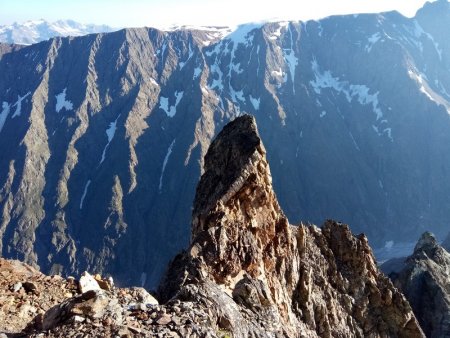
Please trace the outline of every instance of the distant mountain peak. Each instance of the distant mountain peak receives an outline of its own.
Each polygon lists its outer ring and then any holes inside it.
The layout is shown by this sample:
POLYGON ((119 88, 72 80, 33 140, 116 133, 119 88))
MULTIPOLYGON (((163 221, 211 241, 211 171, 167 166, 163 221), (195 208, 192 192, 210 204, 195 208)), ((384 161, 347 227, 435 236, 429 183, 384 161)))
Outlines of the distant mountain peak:
POLYGON ((86 24, 80 23, 70 19, 64 20, 60 20, 53 22, 46 21, 45 19, 40 19, 36 20, 29 20, 22 23, 18 23, 16 22, 10 25, 0 25, 0 43, 29 45, 55 37, 62 36, 80 36, 94 33, 111 32, 115 30, 114 28, 104 25, 86 24))
POLYGON ((427 232, 423 233, 415 247, 414 251, 414 255, 419 255, 425 252, 428 256, 432 256, 434 251, 439 247, 438 243, 435 237, 432 233, 427 231, 427 232))
POLYGON ((450 2, 447 0, 438 0, 434 1, 431 1, 433 2, 427 1, 424 5, 424 6, 417 11, 416 16, 417 17, 425 15, 427 16, 432 15, 449 15, 450 13, 450 2))

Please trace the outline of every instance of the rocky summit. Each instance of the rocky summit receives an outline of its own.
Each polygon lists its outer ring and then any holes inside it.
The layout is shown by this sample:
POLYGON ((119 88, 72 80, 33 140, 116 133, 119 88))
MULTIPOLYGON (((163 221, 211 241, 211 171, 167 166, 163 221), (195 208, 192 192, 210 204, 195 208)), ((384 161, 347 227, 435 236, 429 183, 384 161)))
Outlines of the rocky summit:
POLYGON ((417 318, 427 337, 450 337, 450 291, 449 287, 450 271, 450 254, 444 245, 448 245, 448 237, 441 247, 432 233, 427 232, 422 235, 417 244, 412 255, 405 259, 401 270, 390 274, 396 286, 403 292, 411 305, 417 318))
POLYGON ((227 123, 243 113, 254 115, 265 144, 279 204, 292 222, 306 221, 318 224, 327 218, 345 221, 357 232, 364 232, 374 247, 384 247, 385 243, 415 240, 426 228, 443 237, 450 214, 448 169, 450 165, 450 44, 448 40, 450 7, 446 0, 427 3, 412 19, 395 12, 327 17, 317 21, 276 22, 240 25, 232 32, 220 26, 197 29, 182 28, 166 31, 150 28, 137 28, 77 37, 55 38, 28 46, 0 45, 0 249, 2 257, 24 261, 48 274, 79 275, 86 270, 112 275, 122 284, 156 288, 170 259, 182 249, 188 247, 191 235, 189 226, 197 183, 205 168, 204 157, 212 140, 227 123))
MULTIPOLYGON (((54 297, 52 307, 47 306, 26 325, 11 326, 30 336, 73 337, 84 335, 179 337, 389 337, 424 337, 409 304, 405 298, 379 270, 365 235, 353 236, 348 226, 329 220, 320 228, 312 225, 291 225, 281 209, 272 187, 272 179, 264 147, 259 136, 254 118, 245 114, 229 123, 212 143, 205 157, 205 170, 198 185, 194 204, 190 248, 174 258, 159 288, 157 296, 162 306, 143 290, 119 289, 105 279, 85 273, 78 281, 57 279, 61 286, 56 289, 66 292, 68 285, 76 285, 74 294, 62 301, 60 297, 54 297)), ((28 302, 33 291, 26 293, 15 287, 16 280, 11 280, 6 299, 14 306, 28 302)))

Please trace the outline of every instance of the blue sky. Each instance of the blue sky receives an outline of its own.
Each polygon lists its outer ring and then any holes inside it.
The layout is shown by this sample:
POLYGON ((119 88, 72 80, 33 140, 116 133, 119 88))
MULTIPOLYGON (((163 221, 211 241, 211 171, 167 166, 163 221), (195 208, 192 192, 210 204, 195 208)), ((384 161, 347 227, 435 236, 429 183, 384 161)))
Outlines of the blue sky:
POLYGON ((342 14, 386 11, 395 9, 407 16, 413 16, 419 7, 423 6, 425 0, 315 0, 309 1, 297 0, 133 0, 0 0, 0 25, 29 20, 44 19, 51 21, 62 19, 71 19, 85 23, 107 24, 116 27, 136 27, 143 26, 166 27, 173 24, 210 25, 234 25, 245 22, 278 19, 300 20, 316 19, 335 14, 342 14))

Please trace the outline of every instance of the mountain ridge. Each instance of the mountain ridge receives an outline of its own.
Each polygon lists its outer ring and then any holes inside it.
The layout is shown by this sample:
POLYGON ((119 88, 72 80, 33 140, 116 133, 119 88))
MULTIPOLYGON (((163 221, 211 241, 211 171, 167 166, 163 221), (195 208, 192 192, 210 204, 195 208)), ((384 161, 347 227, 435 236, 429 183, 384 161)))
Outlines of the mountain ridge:
POLYGON ((450 47, 441 31, 447 26, 435 27, 427 16, 412 19, 389 14, 336 17, 304 23, 270 23, 240 31, 229 40, 204 31, 162 31, 144 28, 73 38, 57 38, 4 54, 0 61, 0 101, 2 105, 0 112, 0 192, 2 256, 21 259, 47 272, 78 273, 86 269, 112 273, 124 284, 141 282, 148 287, 156 287, 168 260, 189 242, 190 235, 184 226, 189 222, 196 183, 203 170, 203 159, 215 133, 229 121, 246 112, 256 117, 272 169, 274 187, 284 212, 295 223, 304 220, 319 224, 329 217, 354 225, 355 232, 365 232, 374 246, 384 246, 384 242, 415 238, 427 227, 443 236, 450 209, 445 201, 450 189, 446 176, 450 151, 448 104, 450 88, 449 61, 450 47), (134 267, 130 273, 122 274, 124 267, 134 267))

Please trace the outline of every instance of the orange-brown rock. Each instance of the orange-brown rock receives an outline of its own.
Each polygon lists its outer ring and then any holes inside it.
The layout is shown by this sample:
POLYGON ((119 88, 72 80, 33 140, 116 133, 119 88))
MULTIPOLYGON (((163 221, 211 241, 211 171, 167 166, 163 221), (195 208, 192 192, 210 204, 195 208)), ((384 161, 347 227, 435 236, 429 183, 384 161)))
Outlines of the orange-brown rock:
POLYGON ((292 227, 281 210, 272 187, 272 181, 264 147, 258 134, 254 119, 249 116, 241 116, 226 126, 211 145, 205 158, 205 170, 197 189, 193 212, 192 243, 188 251, 176 259, 161 289, 161 295, 166 298, 180 297, 208 304, 207 309, 215 319, 214 329, 231 331, 235 337, 267 337, 277 335, 289 337, 350 337, 421 337, 423 334, 408 303, 403 296, 379 270, 365 235, 354 237, 347 225, 328 221, 320 228, 302 225, 292 227))

